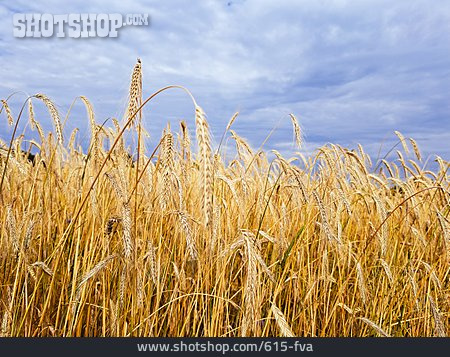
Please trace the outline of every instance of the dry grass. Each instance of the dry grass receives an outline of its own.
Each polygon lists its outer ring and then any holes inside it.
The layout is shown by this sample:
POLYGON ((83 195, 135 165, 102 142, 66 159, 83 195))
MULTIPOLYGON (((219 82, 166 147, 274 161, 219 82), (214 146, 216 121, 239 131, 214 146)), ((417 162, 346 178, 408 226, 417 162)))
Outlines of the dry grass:
MULTIPOLYGON (((299 153, 290 158, 253 149, 231 127, 237 116, 231 118, 224 135, 236 143, 237 157, 225 158, 220 146, 213 147, 205 114, 194 101, 197 148, 192 148, 188 125, 181 121, 179 134, 168 127, 152 154, 139 147, 139 162, 131 161, 121 134, 128 128, 134 127, 133 135, 141 135, 141 107, 151 99, 141 100, 141 62, 133 70, 129 104, 122 127, 115 119, 110 128, 97 126, 92 105, 82 96, 92 131, 89 156, 74 147, 75 131, 68 147, 64 146, 62 125, 55 104, 43 94, 35 95, 49 111, 56 130, 56 140, 51 133, 44 136, 29 99, 28 116, 31 126, 40 132, 39 153, 34 165, 19 153, 23 137, 14 138, 0 149, 0 311, 2 336, 448 336, 450 302, 449 275, 449 163, 438 157, 436 171, 425 169, 417 143, 397 132, 402 148, 398 160, 373 163, 360 146, 354 152, 333 144, 319 148, 313 156, 305 157, 299 153)), ((12 124, 25 118, 14 118, 7 102, 2 100, 3 116, 12 124)), ((297 146, 302 145, 300 127, 295 116, 291 116, 297 146)))

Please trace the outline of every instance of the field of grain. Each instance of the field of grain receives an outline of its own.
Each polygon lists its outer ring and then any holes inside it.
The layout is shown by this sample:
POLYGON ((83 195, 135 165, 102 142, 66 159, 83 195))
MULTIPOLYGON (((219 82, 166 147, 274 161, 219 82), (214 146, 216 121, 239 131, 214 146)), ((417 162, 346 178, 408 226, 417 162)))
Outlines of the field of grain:
MULTIPOLYGON (((174 123, 166 128, 157 146, 145 149, 145 122, 141 115, 142 108, 157 95, 163 95, 168 90, 190 93, 183 88, 174 86, 164 88, 148 98, 142 98, 141 62, 133 69, 128 106, 124 119, 98 123, 88 98, 78 98, 84 103, 92 134, 88 153, 74 146, 75 131, 69 140, 63 136, 63 124, 55 104, 43 93, 29 97, 17 118, 13 117, 7 100, 2 100, 1 119, 7 119, 13 128, 26 120, 41 138, 32 145, 40 152, 33 158, 24 152, 23 137, 14 133, 10 142, 0 142, 0 332, 2 336, 426 336, 447 336, 450 314, 450 224, 449 163, 438 157, 435 172, 426 169, 416 142, 398 132, 397 158, 373 162, 360 145, 355 151, 331 144, 317 149, 312 157, 293 152, 292 157, 284 157, 278 152, 253 149, 232 128, 239 116, 235 115, 224 130, 224 137, 236 146, 236 157, 223 158, 223 141, 213 147, 205 113, 192 97, 196 128, 189 128, 185 122, 174 123), (46 134, 34 114, 36 105, 46 106, 54 125, 54 133, 46 134), (124 132, 136 138, 137 148, 132 156, 124 138, 124 132)), ((290 118, 297 147, 302 145, 301 129, 295 115, 290 118)))

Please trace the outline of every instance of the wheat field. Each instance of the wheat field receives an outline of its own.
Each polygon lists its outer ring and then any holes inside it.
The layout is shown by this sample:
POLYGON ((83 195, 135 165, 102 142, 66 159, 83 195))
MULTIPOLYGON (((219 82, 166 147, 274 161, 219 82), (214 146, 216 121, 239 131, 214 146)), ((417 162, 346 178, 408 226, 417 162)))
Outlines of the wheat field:
POLYGON ((44 93, 27 98, 17 117, 13 117, 7 100, 2 100, 1 115, 15 129, 26 120, 41 138, 32 142, 36 157, 24 152, 24 137, 14 132, 9 142, 0 142, 0 336, 318 336, 447 336, 450 314, 450 224, 449 163, 437 156, 436 170, 427 170, 416 142, 398 132, 397 158, 373 162, 360 145, 354 150, 331 144, 319 148, 310 156, 301 154, 302 131, 295 115, 289 118, 298 151, 288 158, 275 151, 255 150, 231 128, 239 114, 232 116, 218 145, 213 145, 205 113, 185 87, 167 86, 145 99, 142 94, 142 63, 138 61, 132 73, 128 105, 123 119, 98 124, 91 102, 84 96, 77 98, 84 104, 91 129, 90 146, 85 154, 76 144, 76 129, 67 141, 58 108, 44 93), (196 128, 189 128, 185 121, 166 126, 157 146, 147 147, 143 109, 148 102, 171 89, 192 98, 196 128), (47 107, 55 132, 45 134, 33 110, 37 105, 47 107), (224 138, 235 145, 236 155, 230 158, 223 155, 224 138), (136 138, 136 149, 132 156, 124 132, 136 138))

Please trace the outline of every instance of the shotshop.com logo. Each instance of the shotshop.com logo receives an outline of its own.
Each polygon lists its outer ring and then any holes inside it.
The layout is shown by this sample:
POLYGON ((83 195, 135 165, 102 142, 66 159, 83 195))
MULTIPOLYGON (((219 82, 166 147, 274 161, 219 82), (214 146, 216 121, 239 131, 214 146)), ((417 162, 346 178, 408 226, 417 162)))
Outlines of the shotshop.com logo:
POLYGON ((62 14, 62 15, 27 13, 17 13, 13 15, 13 33, 14 37, 23 38, 46 38, 54 36, 59 37, 81 38, 98 37, 118 37, 118 30, 123 27, 130 26, 148 26, 150 22, 149 14, 129 14, 125 15, 119 14, 62 14))

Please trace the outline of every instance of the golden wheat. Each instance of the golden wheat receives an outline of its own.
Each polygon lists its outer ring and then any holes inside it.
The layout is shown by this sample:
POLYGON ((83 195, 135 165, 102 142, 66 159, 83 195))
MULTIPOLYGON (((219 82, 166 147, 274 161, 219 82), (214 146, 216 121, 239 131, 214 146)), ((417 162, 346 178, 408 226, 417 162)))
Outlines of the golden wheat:
POLYGON ((9 106, 6 100, 1 100, 2 106, 2 110, 4 107, 6 115, 7 117, 8 123, 11 127, 14 123, 14 120, 9 106))
POLYGON ((36 98, 42 100, 46 106, 54 123, 56 133, 59 145, 63 145, 64 143, 63 134, 61 121, 60 118, 59 113, 55 105, 46 95, 42 94, 36 94, 36 98))
MULTIPOLYGON (((145 123, 138 108, 146 101, 142 101, 142 65, 138 62, 133 71, 125 125, 115 120, 102 126, 95 123, 94 109, 86 97, 82 97, 92 134, 86 149, 77 144, 77 129, 73 130, 68 145, 63 142, 62 127, 55 104, 42 93, 27 99, 30 126, 38 130, 41 143, 31 142, 39 161, 28 162, 30 149, 26 135, 13 136, 10 145, 0 141, 1 204, 0 209, 0 313, 2 336, 260 336, 447 336, 449 320, 449 212, 450 198, 449 161, 437 156, 435 167, 426 169, 416 141, 396 133, 402 144, 394 162, 387 156, 375 163, 360 144, 351 149, 329 143, 310 154, 303 152, 290 153, 252 148, 249 141, 231 128, 237 117, 237 112, 228 122, 221 141, 215 146, 205 113, 195 101, 192 117, 178 123, 174 131, 168 125, 155 146, 147 139, 145 123), (30 99, 43 100, 55 125, 56 136, 50 131, 45 137, 30 99), (132 123, 131 135, 138 137, 138 159, 123 134, 132 123), (197 147, 192 146, 187 123, 195 120, 197 147), (236 151, 221 147, 222 141, 231 138, 236 145, 236 151), (414 155, 408 155, 408 144, 414 151, 414 155)), ((295 146, 301 146, 301 129, 295 116, 291 115, 295 146)), ((13 110, 3 99, 2 108, 11 123, 13 110)), ((179 86, 168 86, 155 94, 179 86)))

